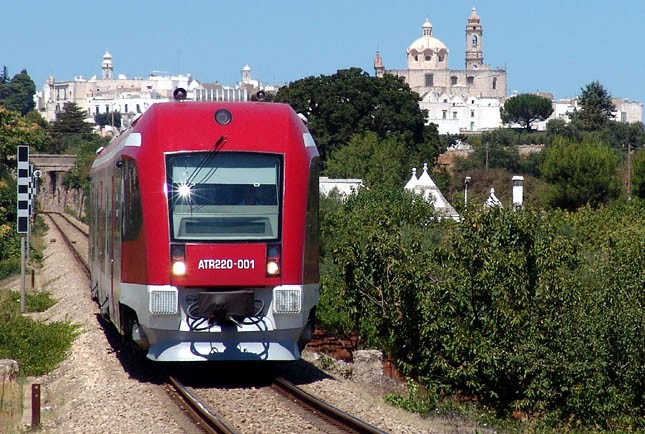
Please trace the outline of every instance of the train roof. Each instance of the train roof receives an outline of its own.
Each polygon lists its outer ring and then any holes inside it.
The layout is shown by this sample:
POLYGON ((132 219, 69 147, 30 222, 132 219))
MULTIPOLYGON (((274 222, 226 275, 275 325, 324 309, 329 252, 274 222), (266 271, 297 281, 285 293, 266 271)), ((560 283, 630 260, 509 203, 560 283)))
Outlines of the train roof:
POLYGON ((304 138, 306 147, 315 145, 304 122, 288 104, 265 102, 215 102, 175 101, 154 104, 144 113, 132 123, 131 127, 118 136, 104 149, 99 150, 93 167, 96 167, 120 153, 125 147, 142 148, 142 142, 150 138, 169 152, 181 150, 180 145, 194 150, 207 138, 226 136, 230 141, 263 143, 277 151, 274 144, 284 142, 288 134, 296 133, 300 139, 304 138))

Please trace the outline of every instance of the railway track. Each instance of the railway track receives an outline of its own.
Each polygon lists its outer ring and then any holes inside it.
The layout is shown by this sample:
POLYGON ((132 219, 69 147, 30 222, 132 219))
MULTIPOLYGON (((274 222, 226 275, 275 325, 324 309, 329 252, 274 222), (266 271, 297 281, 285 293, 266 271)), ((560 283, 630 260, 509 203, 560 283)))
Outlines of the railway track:
POLYGON ((90 270, 87 258, 88 254, 87 248, 88 232, 66 215, 61 213, 45 213, 54 226, 56 227, 64 241, 74 256, 78 263, 82 268, 85 275, 89 278, 90 276, 90 270), (75 234, 70 234, 70 228, 74 228, 71 231, 75 234), (79 246, 81 245, 85 246, 82 248, 79 246))
MULTIPOLYGON (((288 401, 306 410, 311 418, 320 418, 320 425, 331 427, 324 432, 371 434, 381 434, 385 432, 330 405, 297 387, 286 379, 278 376, 270 387, 278 393, 287 397, 288 401)), ((211 434, 231 434, 245 432, 235 430, 230 423, 225 422, 225 417, 216 413, 202 398, 185 386, 174 375, 168 375, 164 389, 186 414, 190 417, 201 431, 211 434)), ((59 232, 65 243, 72 252, 85 274, 89 277, 89 266, 87 262, 87 243, 88 231, 83 226, 67 216, 59 213, 47 213, 46 215, 59 232)))

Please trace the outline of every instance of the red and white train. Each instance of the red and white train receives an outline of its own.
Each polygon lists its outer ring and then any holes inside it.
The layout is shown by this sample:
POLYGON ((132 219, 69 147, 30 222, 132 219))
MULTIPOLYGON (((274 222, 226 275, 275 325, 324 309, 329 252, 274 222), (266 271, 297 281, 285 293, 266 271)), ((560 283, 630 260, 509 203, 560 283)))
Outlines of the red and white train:
POLYGON ((147 351, 147 358, 157 361, 246 360, 285 361, 299 359, 301 349, 311 337, 319 294, 318 185, 319 158, 317 147, 305 124, 288 105, 262 102, 195 102, 179 101, 155 104, 98 154, 91 171, 90 254, 92 294, 100 306, 101 314, 115 325, 118 331, 147 351))

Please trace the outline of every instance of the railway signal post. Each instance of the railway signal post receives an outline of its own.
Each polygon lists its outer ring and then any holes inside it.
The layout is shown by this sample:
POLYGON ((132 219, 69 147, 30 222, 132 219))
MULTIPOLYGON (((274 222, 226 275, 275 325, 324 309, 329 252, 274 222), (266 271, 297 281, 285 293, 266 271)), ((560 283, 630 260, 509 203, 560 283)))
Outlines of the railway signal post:
POLYGON ((17 151, 17 231, 21 236, 21 274, 20 305, 21 313, 25 313, 25 282, 26 260, 26 243, 30 225, 29 204, 30 199, 29 194, 30 177, 29 156, 29 146, 25 145, 19 145, 17 151))

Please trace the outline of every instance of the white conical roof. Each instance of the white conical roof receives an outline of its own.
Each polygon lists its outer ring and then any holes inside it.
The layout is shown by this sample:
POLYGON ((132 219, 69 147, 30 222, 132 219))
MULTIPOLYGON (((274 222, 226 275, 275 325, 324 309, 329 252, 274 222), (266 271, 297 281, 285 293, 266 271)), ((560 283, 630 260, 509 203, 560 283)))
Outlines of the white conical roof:
POLYGON ((412 176, 404 188, 407 190, 414 190, 417 184, 416 169, 417 168, 412 168, 412 176))
MULTIPOLYGON (((440 216, 447 217, 457 220, 459 219, 459 215, 449 202, 445 198, 434 182, 431 178, 428 172, 428 167, 427 163, 424 163, 423 172, 420 177, 416 181, 416 183, 413 187, 414 191, 422 195, 427 200, 433 203, 435 210, 440 216)), ((406 189, 412 180, 412 178, 406 186, 406 189)))
POLYGON ((496 206, 501 208, 502 204, 500 200, 496 197, 494 188, 491 188, 490 191, 489 196, 485 202, 483 206, 490 207, 496 206))

